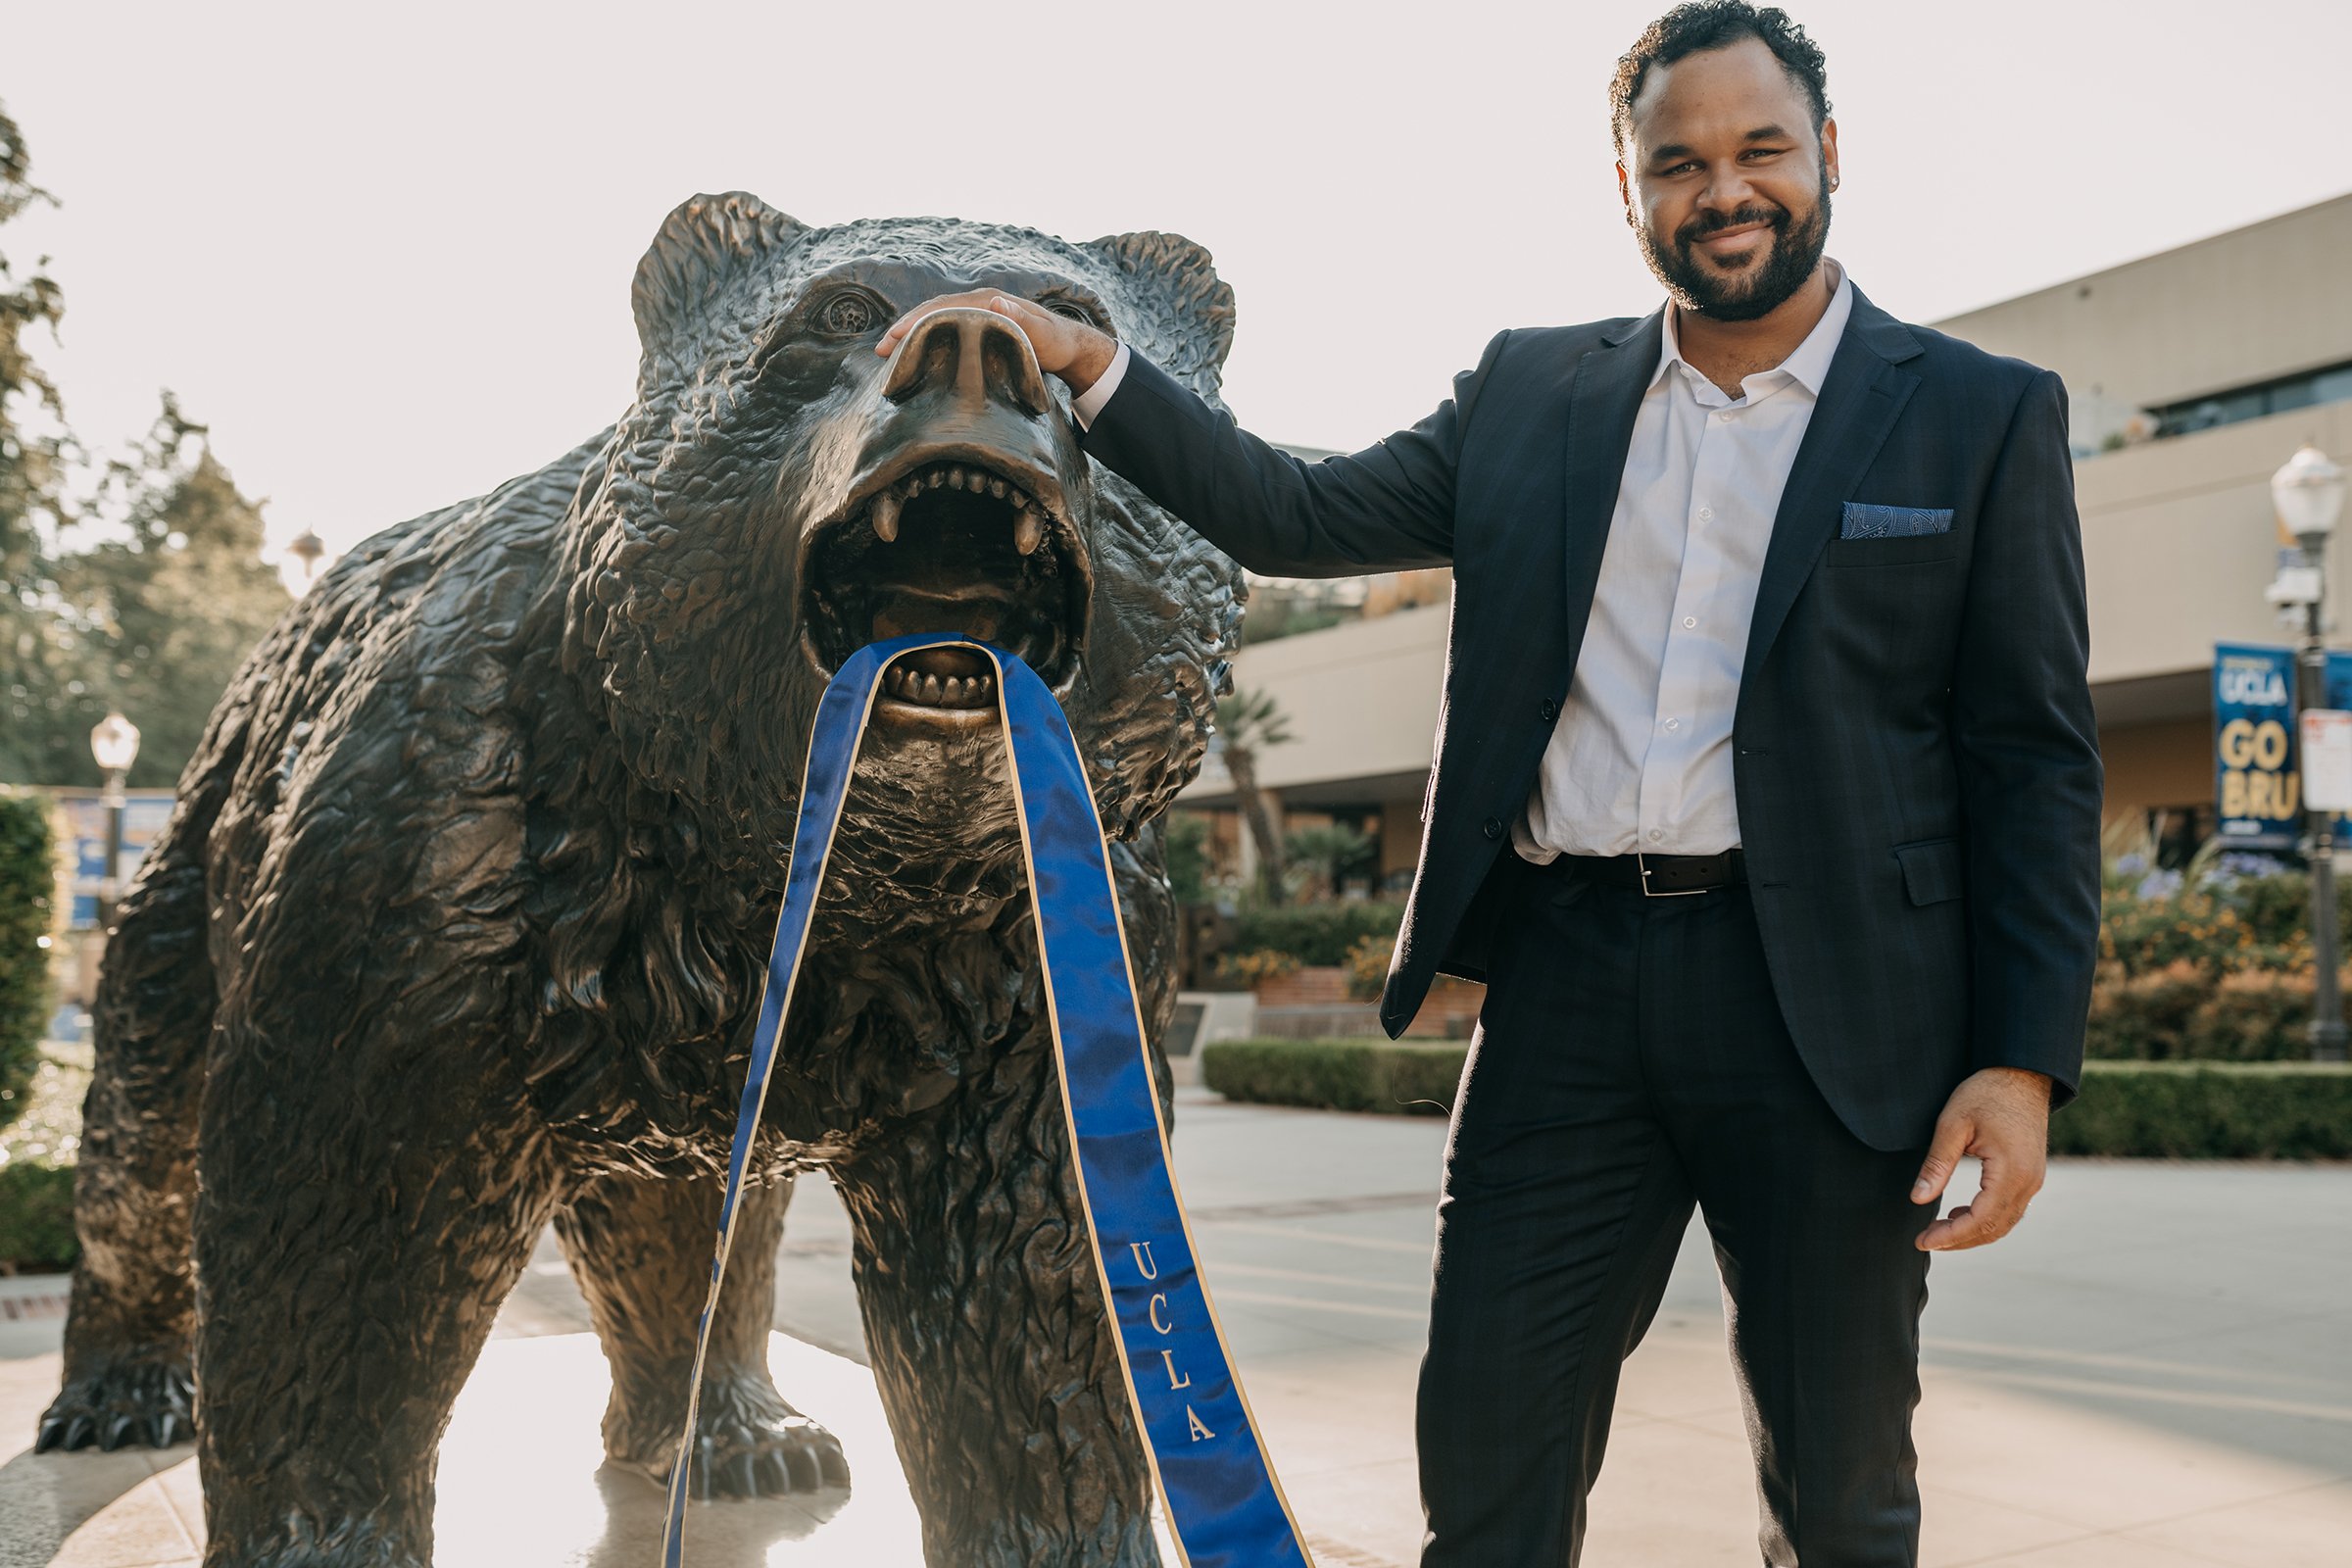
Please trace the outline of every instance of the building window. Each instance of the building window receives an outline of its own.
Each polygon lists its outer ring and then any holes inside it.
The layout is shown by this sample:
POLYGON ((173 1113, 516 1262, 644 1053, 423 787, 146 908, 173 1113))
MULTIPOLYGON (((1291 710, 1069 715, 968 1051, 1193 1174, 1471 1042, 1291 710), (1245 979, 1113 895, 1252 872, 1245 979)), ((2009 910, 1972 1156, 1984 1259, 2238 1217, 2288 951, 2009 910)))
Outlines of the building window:
POLYGON ((2183 434, 2320 404, 2352 400, 2352 362, 2271 381, 2146 410, 2155 424, 2154 433, 2158 438, 2183 434))

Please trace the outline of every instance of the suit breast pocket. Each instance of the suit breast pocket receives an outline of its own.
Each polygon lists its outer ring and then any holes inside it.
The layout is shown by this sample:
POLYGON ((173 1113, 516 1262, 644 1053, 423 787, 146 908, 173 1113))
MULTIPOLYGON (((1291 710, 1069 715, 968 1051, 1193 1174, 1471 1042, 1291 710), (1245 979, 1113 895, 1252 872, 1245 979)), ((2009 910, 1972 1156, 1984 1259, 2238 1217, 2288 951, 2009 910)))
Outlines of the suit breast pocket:
POLYGON ((1880 538, 1839 538, 1829 541, 1823 560, 1825 567, 1858 567, 1907 565, 1956 559, 1961 551, 1961 538, 1955 530, 1938 533, 1880 538))

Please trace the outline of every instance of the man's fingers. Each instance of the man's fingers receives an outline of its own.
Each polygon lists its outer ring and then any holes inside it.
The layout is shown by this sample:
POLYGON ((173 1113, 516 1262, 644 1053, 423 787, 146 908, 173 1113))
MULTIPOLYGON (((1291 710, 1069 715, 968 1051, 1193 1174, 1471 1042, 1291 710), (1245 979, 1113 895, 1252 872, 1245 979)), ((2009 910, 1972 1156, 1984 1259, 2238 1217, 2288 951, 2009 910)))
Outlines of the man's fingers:
POLYGON ((1923 1204, 1936 1201, 1941 1197, 1975 1134, 1974 1119, 1947 1114, 1939 1119, 1930 1148, 1911 1193, 1912 1201, 1923 1204))
POLYGON ((1991 1244, 2008 1235, 2023 1218, 2027 1202, 2023 1199, 1997 1195, 1988 1188, 1979 1193, 1977 1200, 1935 1222, 1918 1238, 1917 1246, 1924 1250, 1958 1250, 1991 1244))

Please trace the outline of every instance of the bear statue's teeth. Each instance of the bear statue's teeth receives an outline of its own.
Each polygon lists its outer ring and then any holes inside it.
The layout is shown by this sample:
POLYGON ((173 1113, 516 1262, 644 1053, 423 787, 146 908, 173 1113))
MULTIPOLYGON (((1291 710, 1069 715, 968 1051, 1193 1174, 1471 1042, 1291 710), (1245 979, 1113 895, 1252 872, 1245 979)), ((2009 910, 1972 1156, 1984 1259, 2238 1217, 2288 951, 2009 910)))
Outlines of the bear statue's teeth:
POLYGON ((902 497, 887 491, 874 498, 871 509, 871 524, 876 537, 884 543, 894 542, 898 536, 900 514, 903 504, 902 497))
POLYGON ((1032 506, 1023 504, 1017 514, 1014 542, 1017 552, 1024 557, 1032 555, 1042 542, 1044 535, 1044 521, 1039 512, 1032 506))
POLYGON ((949 708, 975 708, 985 706, 992 688, 992 676, 985 674, 944 677, 919 671, 906 664, 893 664, 886 673, 885 684, 890 695, 902 701, 922 706, 949 708))

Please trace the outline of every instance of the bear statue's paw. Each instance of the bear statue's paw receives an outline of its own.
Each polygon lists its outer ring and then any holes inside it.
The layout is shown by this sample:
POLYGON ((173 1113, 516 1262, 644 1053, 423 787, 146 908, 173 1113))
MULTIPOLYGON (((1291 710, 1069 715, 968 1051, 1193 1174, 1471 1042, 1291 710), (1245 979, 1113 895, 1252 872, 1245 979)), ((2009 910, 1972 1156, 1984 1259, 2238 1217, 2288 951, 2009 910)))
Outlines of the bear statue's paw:
POLYGON ((74 1450, 94 1446, 108 1452, 137 1444, 160 1448, 194 1440, 193 1382, 187 1361, 180 1356, 124 1357, 69 1380, 40 1419, 34 1451, 74 1450))
MULTIPOLYGON (((705 1383, 690 1472, 691 1494, 698 1498, 769 1496, 813 1493, 826 1486, 848 1487, 851 1475, 838 1439, 820 1424, 791 1407, 762 1376, 709 1377, 705 1383)), ((647 1468, 665 1486, 668 1480, 670 1451, 647 1468)))

